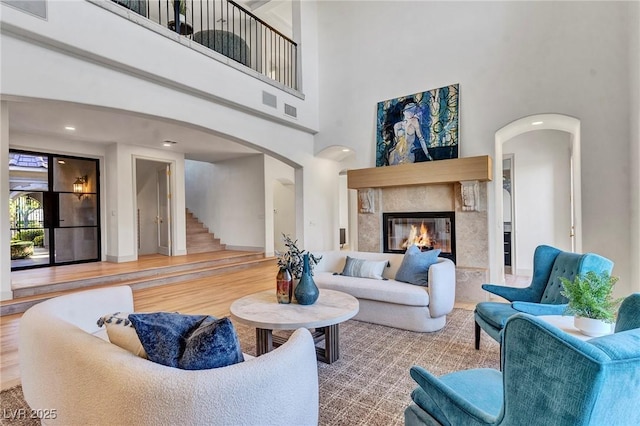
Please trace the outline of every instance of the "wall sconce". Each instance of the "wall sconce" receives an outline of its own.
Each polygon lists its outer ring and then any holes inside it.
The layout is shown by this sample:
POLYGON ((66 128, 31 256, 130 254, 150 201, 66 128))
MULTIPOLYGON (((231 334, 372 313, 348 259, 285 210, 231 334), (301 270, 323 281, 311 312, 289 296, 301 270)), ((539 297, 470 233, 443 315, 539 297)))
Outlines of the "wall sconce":
POLYGON ((88 182, 88 178, 86 174, 85 176, 77 177, 74 183, 73 184, 73 191, 78 197, 78 199, 81 199, 83 195, 84 191, 84 185, 88 182))

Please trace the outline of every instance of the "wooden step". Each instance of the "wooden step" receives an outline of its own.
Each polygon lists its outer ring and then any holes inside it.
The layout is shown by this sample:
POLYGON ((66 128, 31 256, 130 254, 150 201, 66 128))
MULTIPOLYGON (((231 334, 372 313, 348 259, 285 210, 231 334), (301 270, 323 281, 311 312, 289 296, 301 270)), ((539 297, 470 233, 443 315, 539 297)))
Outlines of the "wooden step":
POLYGON ((187 236, 193 235, 206 234, 210 234, 208 228, 200 227, 202 228, 188 227, 186 232, 187 236))
POLYGON ((70 280, 58 283, 46 284, 39 286, 31 286, 23 288, 14 288, 13 291, 14 298, 26 297, 49 292, 66 290, 104 284, 123 284, 130 281, 147 280, 153 280, 167 275, 184 273, 187 274, 192 270, 213 268, 251 261, 260 260, 264 258, 264 254, 261 252, 250 253, 244 252, 241 254, 222 258, 207 260, 203 260, 187 264, 171 265, 142 270, 137 271, 70 280))
POLYGON ((190 243, 209 242, 213 242, 217 244, 219 244, 221 239, 215 238, 213 234, 206 233, 202 233, 200 234, 187 235, 187 247, 188 247, 190 243))
POLYGON ((188 247, 187 250, 188 254, 204 253, 209 252, 221 251, 226 250, 226 246, 224 245, 207 245, 205 246, 200 246, 188 247))
POLYGON ((187 264, 155 268, 146 270, 67 281, 14 290, 14 299, 0 302, 0 316, 23 312, 30 307, 40 302, 56 296, 76 291, 110 286, 127 285, 131 286, 133 290, 177 283, 242 270, 274 261, 273 257, 266 258, 262 252, 250 253, 246 253, 213 260, 206 260, 187 264))

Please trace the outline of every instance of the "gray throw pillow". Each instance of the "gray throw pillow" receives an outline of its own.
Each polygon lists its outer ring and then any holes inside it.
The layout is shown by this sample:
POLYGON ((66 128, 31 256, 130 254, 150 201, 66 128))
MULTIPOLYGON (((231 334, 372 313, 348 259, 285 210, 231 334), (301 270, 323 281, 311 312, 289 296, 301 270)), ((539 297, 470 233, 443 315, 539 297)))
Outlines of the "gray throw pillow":
POLYGON ((172 367, 190 370, 206 369, 222 367, 244 361, 238 338, 231 321, 227 318, 217 319, 211 316, 199 315, 183 315, 175 313, 158 312, 154 313, 141 314, 131 313, 129 317, 147 354, 149 360, 172 367))
POLYGON ((379 261, 375 261, 353 258, 347 256, 345 265, 341 274, 341 275, 346 276, 383 280, 383 276, 382 276, 384 269, 388 263, 388 260, 379 261))
POLYGON ((428 271, 429 267, 437 262, 437 258, 441 251, 440 249, 430 250, 423 252, 415 245, 411 245, 406 251, 401 264, 396 274, 395 280, 421 286, 428 286, 428 271))

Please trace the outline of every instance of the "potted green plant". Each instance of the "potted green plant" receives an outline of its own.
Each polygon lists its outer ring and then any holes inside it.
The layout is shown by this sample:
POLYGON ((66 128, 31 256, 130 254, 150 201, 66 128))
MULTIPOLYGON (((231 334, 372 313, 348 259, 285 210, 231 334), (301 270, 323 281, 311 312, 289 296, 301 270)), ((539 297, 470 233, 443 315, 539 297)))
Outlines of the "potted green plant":
POLYGON ((608 272, 598 273, 590 271, 585 274, 576 276, 573 281, 563 278, 561 280, 564 290, 560 293, 568 299, 567 314, 575 315, 574 324, 576 328, 586 335, 591 336, 599 336, 611 332, 611 325, 615 320, 618 308, 623 298, 613 299, 613 286, 618 281, 618 277, 611 276, 608 272))

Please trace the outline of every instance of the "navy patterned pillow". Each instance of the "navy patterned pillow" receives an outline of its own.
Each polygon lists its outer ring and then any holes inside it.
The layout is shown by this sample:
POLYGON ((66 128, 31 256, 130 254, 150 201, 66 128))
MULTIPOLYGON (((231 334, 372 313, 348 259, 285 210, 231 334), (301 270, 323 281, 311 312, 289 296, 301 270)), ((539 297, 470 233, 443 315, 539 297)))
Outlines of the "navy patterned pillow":
POLYGON ((174 313, 159 312, 144 314, 130 314, 129 317, 147 353, 149 360, 172 367, 191 370, 216 368, 234 364, 244 360, 237 335, 231 321, 227 318, 217 319, 211 316, 199 315, 185 315, 174 313))

